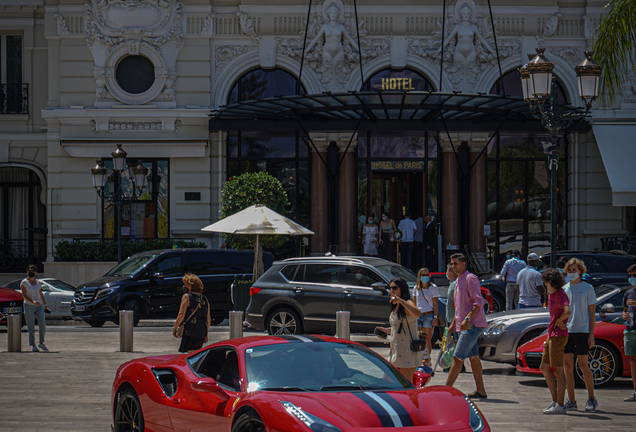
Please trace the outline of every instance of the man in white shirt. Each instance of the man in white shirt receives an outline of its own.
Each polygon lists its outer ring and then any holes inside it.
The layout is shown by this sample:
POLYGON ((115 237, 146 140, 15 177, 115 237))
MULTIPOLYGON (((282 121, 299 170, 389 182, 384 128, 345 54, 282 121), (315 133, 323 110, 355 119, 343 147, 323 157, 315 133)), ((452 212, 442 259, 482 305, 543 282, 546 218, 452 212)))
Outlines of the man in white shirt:
POLYGON ((545 292, 540 272, 536 270, 539 262, 539 256, 535 253, 530 253, 527 258, 528 262, 528 266, 520 271, 517 276, 517 282, 519 289, 519 309, 525 308, 540 307, 542 304, 541 297, 545 292))
POLYGON ((514 250, 512 253, 512 257, 506 261, 502 269, 501 274, 506 283, 506 310, 510 310, 515 309, 519 302, 519 288, 517 282, 517 276, 519 272, 526 267, 526 263, 520 259, 520 254, 519 250, 514 250))
POLYGON ((401 240, 401 254, 402 252, 401 264, 405 267, 410 269, 412 262, 412 256, 414 241, 414 236, 417 231, 416 223, 411 218, 411 211, 407 210, 405 213, 405 218, 400 221, 398 228, 402 232, 403 236, 401 240))

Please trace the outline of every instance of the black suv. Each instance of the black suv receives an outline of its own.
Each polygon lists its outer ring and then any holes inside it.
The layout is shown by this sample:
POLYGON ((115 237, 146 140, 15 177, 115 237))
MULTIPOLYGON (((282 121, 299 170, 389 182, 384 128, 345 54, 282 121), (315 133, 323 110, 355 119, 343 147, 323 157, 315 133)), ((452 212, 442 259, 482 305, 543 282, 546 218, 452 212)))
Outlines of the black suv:
MULTIPOLYGON (((200 277, 204 286, 204 292, 210 303, 210 311, 213 324, 218 324, 229 316, 228 312, 233 309, 230 288, 236 275, 245 278, 251 278, 254 258, 253 251, 216 250, 200 249, 170 249, 143 252, 133 255, 115 267, 102 277, 79 286, 76 291, 71 308, 73 316, 82 319, 94 327, 102 327, 106 320, 118 323, 119 310, 134 310, 134 326, 143 318, 175 318, 178 313, 183 292, 182 276, 186 273, 193 273, 200 277)), ((268 269, 273 261, 273 254, 265 252, 263 256, 264 269, 268 269)))
MULTIPOLYGON (((372 333, 376 326, 387 326, 391 308, 389 301, 388 284, 393 277, 403 277, 412 291, 416 281, 416 275, 409 270, 397 264, 379 258, 367 257, 329 257, 294 258, 274 263, 269 270, 250 288, 250 302, 246 312, 246 321, 257 330, 266 330, 271 334, 336 333, 336 311, 350 311, 350 333, 372 333)), ((432 339, 434 343, 442 332, 446 324, 444 303, 439 301, 439 318, 442 331, 435 327, 432 339)))

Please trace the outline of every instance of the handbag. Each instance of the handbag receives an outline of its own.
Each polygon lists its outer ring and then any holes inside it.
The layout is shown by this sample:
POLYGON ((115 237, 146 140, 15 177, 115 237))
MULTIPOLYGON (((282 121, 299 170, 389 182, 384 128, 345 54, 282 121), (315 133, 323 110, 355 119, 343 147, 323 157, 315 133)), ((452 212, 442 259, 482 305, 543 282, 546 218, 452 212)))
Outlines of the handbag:
POLYGON ((416 352, 424 351, 426 348, 426 341, 423 339, 413 339, 412 334, 410 330, 410 326, 407 319, 406 323, 409 329, 409 335, 411 339, 411 343, 410 346, 411 351, 416 352))
POLYGON ((185 325, 192 317, 200 307, 200 302, 197 306, 187 319, 181 323, 179 325, 176 329, 175 334, 176 337, 180 339, 184 336, 185 325))

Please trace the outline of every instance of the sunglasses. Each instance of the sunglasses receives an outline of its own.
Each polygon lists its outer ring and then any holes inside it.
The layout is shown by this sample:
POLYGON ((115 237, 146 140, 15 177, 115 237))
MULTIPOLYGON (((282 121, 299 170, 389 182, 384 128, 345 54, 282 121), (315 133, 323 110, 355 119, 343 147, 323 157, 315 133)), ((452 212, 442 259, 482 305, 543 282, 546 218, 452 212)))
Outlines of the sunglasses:
POLYGON ((396 290, 400 287, 394 286, 390 286, 389 289, 392 290, 396 290))
POLYGON ((460 265, 460 262, 452 262, 451 261, 450 266, 456 266, 460 265))

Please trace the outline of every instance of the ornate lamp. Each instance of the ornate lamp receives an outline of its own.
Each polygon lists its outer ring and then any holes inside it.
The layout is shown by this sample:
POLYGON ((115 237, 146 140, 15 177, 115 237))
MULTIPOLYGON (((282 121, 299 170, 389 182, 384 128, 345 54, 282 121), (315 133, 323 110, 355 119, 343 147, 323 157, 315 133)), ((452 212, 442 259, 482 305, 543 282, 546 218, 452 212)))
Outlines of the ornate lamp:
POLYGON ((133 169, 134 177, 134 182, 137 188, 143 188, 145 185, 146 180, 146 176, 148 173, 148 168, 146 168, 141 162, 133 169))
POLYGON ((93 186, 98 189, 100 189, 104 187, 106 181, 106 177, 107 169, 99 161, 95 167, 91 168, 91 171, 93 179, 93 186))
POLYGON ((131 181, 133 181, 134 177, 134 170, 137 166, 139 164, 135 161, 129 159, 127 160, 128 176, 131 181))
POLYGON ((589 111, 592 103, 598 96, 599 88, 599 81, 601 73, 601 67, 592 59, 593 51, 585 51, 585 59, 579 64, 575 68, 577 79, 579 95, 586 105, 586 110, 589 111))
POLYGON ((532 87, 532 94, 538 99, 550 97, 551 92, 551 87, 554 64, 549 61, 545 56, 545 48, 536 48, 536 55, 527 65, 528 70, 532 87))
POLYGON ((521 80, 522 92, 524 101, 528 101, 532 98, 534 98, 533 94, 529 92, 530 75, 527 68, 527 65, 525 65, 518 69, 521 80))
POLYGON ((119 173, 125 169, 126 163, 127 152, 122 149, 122 144, 117 144, 117 149, 111 153, 113 160, 113 170, 119 173))

